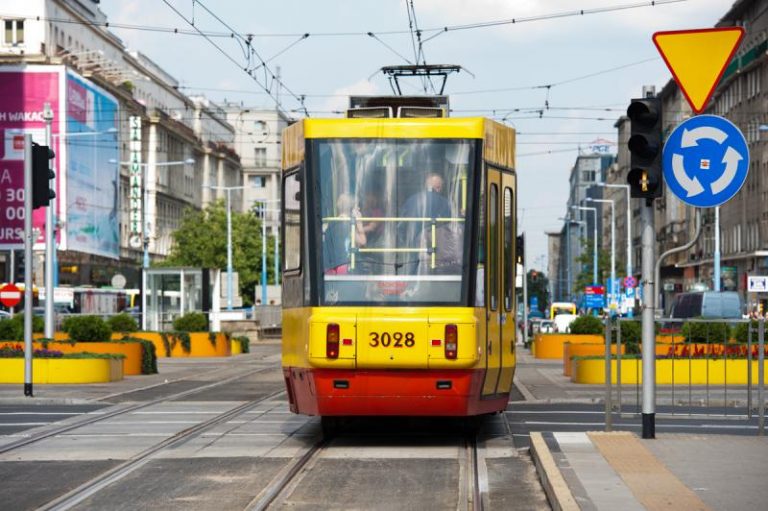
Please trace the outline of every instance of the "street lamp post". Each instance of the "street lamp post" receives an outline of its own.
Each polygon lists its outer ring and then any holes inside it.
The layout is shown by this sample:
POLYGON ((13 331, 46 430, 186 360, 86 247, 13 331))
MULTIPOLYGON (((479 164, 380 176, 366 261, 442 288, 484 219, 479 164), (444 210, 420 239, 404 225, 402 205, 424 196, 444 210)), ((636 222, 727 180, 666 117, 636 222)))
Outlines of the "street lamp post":
MULTIPOLYGON (((267 305, 267 272, 266 253, 267 247, 266 226, 267 212, 279 212, 279 209, 269 209, 265 206, 270 203, 279 203, 281 199, 258 199, 255 201, 262 204, 261 208, 262 216, 262 274, 261 278, 262 290, 262 306, 267 305)), ((277 245, 278 241, 277 231, 276 233, 275 240, 275 284, 277 284, 278 274, 278 249, 277 245)))
POLYGON ((593 235, 593 282, 596 286, 598 284, 597 271, 598 260, 597 241, 597 208, 594 207, 576 206, 571 206, 572 209, 576 209, 584 211, 590 211, 594 214, 593 235))
POLYGON ((207 185, 208 188, 216 190, 222 190, 226 192, 227 200, 226 206, 227 210, 227 310, 230 311, 233 309, 233 268, 232 245, 231 205, 231 192, 234 190, 244 190, 243 186, 226 187, 222 186, 207 185))
POLYGON ((571 261, 572 259, 571 254, 570 237, 571 239, 570 228, 571 224, 585 225, 585 222, 579 220, 571 219, 569 214, 565 217, 558 218, 558 220, 562 220, 566 222, 566 285, 567 301, 572 301, 572 292, 571 285, 572 287, 571 270, 571 261))
MULTIPOLYGON (((626 276, 628 277, 633 275, 632 262, 632 246, 631 223, 631 192, 629 184, 615 184, 601 183, 597 186, 612 188, 622 188, 625 190, 627 207, 626 218, 627 242, 626 267, 626 276)), ((633 307, 627 307, 627 318, 633 318, 633 307)))
POLYGON ((590 202, 605 203, 610 203, 611 207, 611 280, 610 285, 611 303, 616 303, 616 291, 619 287, 616 285, 615 262, 615 205, 614 200, 608 199, 600 199, 586 198, 586 201, 590 202))

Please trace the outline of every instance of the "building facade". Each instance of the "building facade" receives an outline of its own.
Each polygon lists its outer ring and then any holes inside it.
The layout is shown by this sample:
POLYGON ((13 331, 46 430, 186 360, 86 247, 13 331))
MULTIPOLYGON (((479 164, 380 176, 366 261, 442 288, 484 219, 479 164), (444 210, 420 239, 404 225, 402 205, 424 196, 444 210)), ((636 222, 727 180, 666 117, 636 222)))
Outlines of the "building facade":
MULTIPOLYGON (((3 19, 5 29, 3 43, 0 47, 0 72, 15 69, 31 72, 33 66, 59 69, 67 81, 57 90, 51 89, 51 100, 67 105, 54 132, 59 137, 56 168, 60 188, 57 226, 59 285, 109 285, 116 274, 126 276, 128 287, 139 287, 139 270, 146 251, 150 259, 161 259, 169 254, 173 231, 179 226, 185 208, 200 208, 211 186, 243 186, 241 165, 234 147, 235 133, 223 110, 201 98, 190 98, 178 91, 179 83, 146 55, 126 49, 121 40, 104 27, 106 19, 95 0, 1 0, 0 11, 15 14, 3 19), (77 189, 78 177, 86 168, 94 176, 115 175, 113 186, 86 193, 77 189), (100 229, 116 230, 118 243, 109 250, 96 250, 80 240, 100 229), (79 213, 100 210, 102 214, 91 214, 99 220, 77 231, 73 230, 79 213), (116 104, 115 113, 107 119, 99 102, 102 96, 116 104), (66 117, 72 106, 82 111, 82 120, 66 117), (116 211, 114 215, 102 213, 110 203, 116 211), (108 153, 110 158, 88 155, 108 153)), ((5 141, 19 131, 39 130, 38 126, 4 126, 5 141)), ((9 252, 4 252, 5 275, 11 275, 9 252)))

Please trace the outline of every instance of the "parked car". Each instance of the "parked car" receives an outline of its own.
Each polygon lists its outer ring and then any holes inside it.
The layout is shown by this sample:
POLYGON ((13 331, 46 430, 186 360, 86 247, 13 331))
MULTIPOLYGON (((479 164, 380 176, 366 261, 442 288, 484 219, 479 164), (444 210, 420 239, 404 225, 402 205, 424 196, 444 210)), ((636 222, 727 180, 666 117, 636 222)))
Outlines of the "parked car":
POLYGON ((542 333, 554 333, 555 331, 556 326, 554 321, 552 320, 542 320, 539 324, 539 332, 542 333))
POLYGON ((741 298, 737 292, 729 291, 718 292, 714 291, 705 291, 701 292, 691 292, 678 294, 675 298, 672 305, 670 313, 670 317, 676 319, 683 319, 699 317, 708 318, 722 318, 726 319, 741 318, 743 309, 741 298))

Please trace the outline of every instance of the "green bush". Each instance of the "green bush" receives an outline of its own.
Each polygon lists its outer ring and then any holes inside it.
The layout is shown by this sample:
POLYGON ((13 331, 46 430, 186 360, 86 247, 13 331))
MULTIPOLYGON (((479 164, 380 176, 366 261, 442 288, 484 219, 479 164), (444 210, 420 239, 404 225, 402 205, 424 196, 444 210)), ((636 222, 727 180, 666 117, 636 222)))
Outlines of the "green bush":
MULTIPOLYGON (((635 354, 640 353, 640 348, 642 332, 641 323, 640 321, 621 321, 619 323, 621 331, 621 343, 626 346, 626 353, 635 354)), ((618 338, 614 339, 616 342, 618 338)))
MULTIPOLYGON (((20 313, 11 318, 0 321, 0 340, 19 341, 24 341, 24 313, 20 313)), ((33 316, 33 333, 42 333, 44 330, 44 318, 37 316, 33 316)))
POLYGON ((190 312, 173 320, 173 327, 176 332, 202 332, 208 330, 208 322, 205 314, 198 312, 190 312))
POLYGON ((250 341, 249 337, 245 336, 238 336, 233 338, 235 339, 233 340, 240 342, 242 351, 243 354, 251 352, 250 351, 250 341))
POLYGON ((157 358, 155 345, 151 341, 135 338, 128 336, 124 336, 120 342, 137 342, 142 344, 142 374, 158 374, 157 363, 157 358))
POLYGON ((685 339, 686 342, 706 343, 718 343, 727 342, 730 331, 728 324, 724 322, 686 322, 681 329, 681 334, 685 339))
POLYGON ((112 330, 108 324, 98 316, 87 315, 89 316, 71 316, 65 319, 61 328, 69 335, 71 341, 80 342, 107 342, 111 340, 111 334, 112 330))
POLYGON ((127 313, 122 313, 115 315, 108 318, 107 322, 113 332, 134 332, 138 330, 138 325, 134 317, 127 313))
POLYGON ((599 335, 604 333, 604 326, 603 321, 598 317, 585 315, 577 318, 570 324, 570 334, 595 334, 599 335))
POLYGON ((735 340, 739 343, 746 344, 748 341, 748 329, 750 324, 753 331, 752 334, 752 343, 758 343, 758 330, 759 326, 757 321, 752 320, 750 323, 740 323, 736 325, 733 329, 733 336, 735 340))

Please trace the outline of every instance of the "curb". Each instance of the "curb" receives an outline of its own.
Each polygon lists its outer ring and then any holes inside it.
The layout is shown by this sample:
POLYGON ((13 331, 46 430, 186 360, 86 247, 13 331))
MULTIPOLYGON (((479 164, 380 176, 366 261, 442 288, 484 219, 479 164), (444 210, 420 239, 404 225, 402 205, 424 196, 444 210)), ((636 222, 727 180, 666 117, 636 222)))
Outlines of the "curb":
POLYGON ((548 500, 554 511, 578 511, 580 508, 576 502, 555 461, 541 433, 539 432, 531 432, 530 436, 531 444, 531 453, 535 466, 548 500))
POLYGON ((38 405, 42 406, 47 405, 83 405, 100 404, 93 400, 78 398, 34 397, 20 397, 17 398, 13 397, 0 397, 0 405, 38 405))

